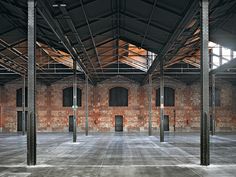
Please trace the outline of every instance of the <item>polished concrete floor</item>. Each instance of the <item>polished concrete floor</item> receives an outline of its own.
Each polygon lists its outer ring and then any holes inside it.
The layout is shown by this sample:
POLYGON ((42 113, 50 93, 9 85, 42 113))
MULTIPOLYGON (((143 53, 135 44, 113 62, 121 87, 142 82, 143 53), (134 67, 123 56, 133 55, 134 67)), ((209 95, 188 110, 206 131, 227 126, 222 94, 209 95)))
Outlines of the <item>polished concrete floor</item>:
POLYGON ((98 176, 117 177, 148 177, 152 176, 159 177, 196 177, 201 176, 206 177, 210 176, 215 177, 236 177, 236 134, 219 134, 211 138, 211 165, 207 167, 198 165, 200 161, 199 156, 200 152, 199 147, 199 133, 165 133, 165 143, 160 143, 158 135, 149 137, 145 134, 133 133, 109 133, 91 134, 87 137, 78 133, 78 143, 72 143, 72 134, 60 133, 38 133, 37 140, 37 165, 32 167, 26 167, 26 137, 19 134, 1 134, 0 136, 0 177, 23 177, 27 176, 58 177, 94 177, 98 176))

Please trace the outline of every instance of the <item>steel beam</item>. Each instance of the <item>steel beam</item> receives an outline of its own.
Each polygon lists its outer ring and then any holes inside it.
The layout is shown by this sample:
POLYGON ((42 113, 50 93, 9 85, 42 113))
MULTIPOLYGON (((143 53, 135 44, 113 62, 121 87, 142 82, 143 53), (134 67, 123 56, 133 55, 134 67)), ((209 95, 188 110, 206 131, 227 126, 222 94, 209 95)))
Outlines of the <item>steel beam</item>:
POLYGON ((93 81, 91 77, 90 77, 88 72, 85 66, 81 61, 78 55, 73 48, 68 40, 69 39, 65 36, 63 31, 58 23, 52 16, 46 5, 45 5, 43 1, 38 1, 37 8, 38 13, 40 14, 51 29, 56 36, 61 42, 62 44, 74 60, 76 60, 81 68, 88 77, 92 84, 93 82, 93 81))
POLYGON ((117 10, 117 16, 116 14, 117 18, 117 22, 116 20, 117 25, 116 38, 116 47, 117 63, 117 71, 119 75, 120 69, 119 71, 120 63, 120 57, 119 48, 120 32, 120 0, 116 0, 117 10))
POLYGON ((163 60, 161 60, 160 67, 160 142, 164 142, 164 75, 163 64, 163 60))
MULTIPOLYGON (((127 32, 131 33, 136 36, 139 37, 143 37, 143 34, 139 32, 134 30, 135 29, 130 29, 126 27, 122 26, 120 26, 120 30, 121 29, 127 32)), ((159 44, 159 45, 163 45, 166 44, 162 41, 160 41, 157 39, 146 36, 145 39, 159 44)), ((131 41, 130 40, 123 37, 121 38, 124 38, 125 41, 135 45, 135 46, 140 47, 142 46, 140 45, 142 44, 131 41)), ((149 51, 149 50, 152 51, 150 50, 155 50, 154 46, 153 48, 149 47, 147 49, 147 46, 143 45, 142 48, 149 51)))
MULTIPOLYGON (((79 44, 83 52, 89 61, 93 68, 96 73, 95 67, 92 61, 92 60, 89 55, 81 38, 78 33, 78 32, 75 27, 73 22, 65 6, 58 5, 60 6, 60 10, 61 10, 65 18, 64 18, 68 24, 70 28, 74 35, 77 42, 77 44, 79 44)), ((73 48, 74 51, 77 55, 77 52, 75 48, 73 48)), ((69 40, 68 38, 67 36, 67 40, 69 40)))
MULTIPOLYGON (((129 11, 121 11, 121 13, 123 16, 130 17, 126 20, 129 21, 136 21, 143 24, 144 26, 146 23, 146 18, 141 18, 136 16, 136 14, 128 12, 129 11)), ((162 25, 159 23, 160 24, 156 23, 150 23, 149 26, 156 28, 168 34, 170 34, 173 32, 171 31, 170 30, 170 29, 164 25, 162 25)))
POLYGON ((219 49, 219 54, 220 64, 219 64, 221 67, 222 63, 222 58, 223 58, 222 54, 223 50, 222 52, 222 46, 220 44, 219 49))
POLYGON ((230 67, 231 68, 236 67, 236 59, 233 59, 228 62, 222 65, 215 69, 211 70, 211 72, 209 73, 213 74, 217 74, 217 75, 221 72, 227 71, 230 67))
POLYGON ((77 76, 76 72, 77 64, 75 63, 77 63, 74 59, 73 61, 73 142, 76 142, 77 138, 77 129, 76 131, 77 125, 77 120, 76 122, 77 116, 77 76))
POLYGON ((96 55, 99 65, 103 73, 103 69, 101 63, 100 58, 98 54, 98 51, 96 45, 95 40, 93 36, 89 21, 88 22, 88 17, 87 17, 84 7, 83 2, 84 1, 80 0, 81 5, 84 16, 87 24, 90 35, 92 42, 96 55))
POLYGON ((215 122, 217 121, 215 121, 216 117, 215 118, 216 113, 215 104, 216 96, 216 92, 215 87, 216 89, 215 84, 215 74, 212 74, 212 89, 211 87, 212 91, 212 96, 211 94, 212 100, 211 99, 212 103, 212 128, 211 135, 215 135, 215 130, 216 126, 215 122))
MULTIPOLYGON (((94 18, 91 18, 90 16, 90 27, 91 25, 95 26, 94 25, 96 26, 96 23, 101 21, 104 20, 108 19, 113 15, 115 14, 113 13, 106 13, 98 17, 94 18)), ((86 22, 85 22, 80 24, 76 26, 75 25, 76 30, 78 30, 83 28, 88 25, 87 24, 86 22)), ((71 31, 65 31, 65 34, 67 34, 71 31)), ((83 2, 83 5, 85 5, 85 2, 83 2)), ((70 11, 68 7, 67 9, 69 11, 70 11)))
POLYGON ((1 56, 0 59, 0 66, 4 67, 5 69, 10 70, 13 72, 15 73, 13 74, 24 75, 24 71, 22 71, 18 70, 11 66, 11 63, 6 63, 6 60, 2 60, 1 56))
MULTIPOLYGON (((107 40, 105 40, 102 42, 97 43, 96 47, 101 49, 104 48, 111 48, 107 46, 102 46, 104 45, 111 42, 115 40, 115 38, 111 38, 107 40)), ((93 50, 93 47, 90 47, 86 49, 88 51, 93 50)), ((110 28, 109 32, 110 31, 111 31, 117 28, 116 27, 110 28)), ((95 35, 97 35, 96 33, 95 35)))
MULTIPOLYGON (((61 71, 63 72, 56 72, 52 73, 54 72, 41 73, 37 73, 37 75, 59 75, 57 76, 64 75, 71 75, 74 73, 72 72, 65 72, 61 71)), ((132 71, 134 72, 128 71, 129 72, 121 71, 123 72, 119 72, 119 74, 124 75, 142 75, 146 74, 146 72, 136 71, 132 71)), ((117 74, 117 72, 113 71, 115 72, 97 72, 97 75, 110 75, 117 74)), ((78 73, 77 71, 77 75, 84 75, 84 73, 78 73)), ((0 74, 1 76, 1 72, 0 74)))
POLYGON ((125 52, 133 53, 133 55, 128 55, 131 56, 137 56, 142 58, 146 60, 149 59, 148 57, 137 53, 131 50, 127 49, 123 48, 125 47, 120 47, 120 49, 127 51, 125 52))
POLYGON ((88 79, 85 75, 86 79, 85 77, 86 81, 86 96, 85 94, 86 98, 85 107, 86 117, 85 126, 86 136, 88 136, 88 128, 89 130, 88 121, 89 116, 88 107, 88 96, 89 88, 88 83, 88 79))
POLYGON ((201 164, 206 166, 210 164, 210 159, 209 138, 209 52, 208 48, 209 36, 209 4, 208 0, 201 0, 201 131, 200 148, 201 156, 200 154, 201 164))
POLYGON ((23 76, 23 80, 22 95, 22 110, 23 108, 22 113, 22 135, 25 135, 25 114, 26 116, 25 111, 25 105, 26 107, 25 102, 25 93, 26 95, 25 91, 26 85, 25 78, 26 80, 25 76, 23 76))
MULTIPOLYGON (((10 45, 6 42, 4 40, 0 39, 0 45, 4 47, 5 47, 5 49, 9 51, 15 55, 20 58, 24 61, 27 62, 28 58, 27 56, 21 53, 21 52, 14 48, 14 45, 12 48, 12 45, 10 45)), ((41 67, 40 66, 40 65, 36 63, 37 69, 41 70, 42 72, 43 68, 41 67)), ((25 40, 20 40, 23 42, 26 40, 24 39, 25 40)), ((17 45, 17 44, 18 43, 14 44, 17 45)))
MULTIPOLYGON (((168 9, 168 5, 166 8, 166 6, 161 4, 161 3, 157 4, 156 3, 156 7, 167 12, 179 17, 182 17, 182 14, 181 14, 177 11, 173 9, 169 8, 168 9)), ((145 3, 147 4, 152 5, 153 5, 151 1, 143 0, 141 1, 145 3)))
POLYGON ((35 95, 36 75, 36 61, 35 63, 36 57, 35 59, 36 51, 36 17, 35 0, 28 0, 28 110, 29 116, 27 120, 27 165, 36 165, 36 122, 35 105, 36 107, 35 100, 35 95))
MULTIPOLYGON (((3 47, 0 51, 1 52, 5 50, 8 50, 13 48, 17 45, 26 41, 26 39, 22 39, 18 41, 17 41, 10 45, 8 44, 6 45, 2 45, 2 42, 0 42, 0 46, 1 44, 4 48, 3 47)), ((0 41, 3 41, 1 38, 0 41)), ((0 36, 2 35, 4 34, 0 34, 0 36)), ((4 43, 6 44, 6 42, 4 43)), ((15 28, 14 29, 15 31, 15 28)))
POLYGON ((174 127, 174 132, 176 132, 176 110, 174 109, 173 113, 174 111, 174 124, 173 129, 174 127))
POLYGON ((194 17, 198 11, 197 11, 199 6, 198 5, 198 0, 194 0, 192 3, 192 4, 184 16, 181 21, 176 28, 176 29, 169 39, 165 46, 161 49, 161 51, 154 60, 151 66, 148 71, 147 75, 143 81, 144 83, 147 79, 149 74, 152 74, 156 68, 160 63, 160 60, 162 60, 171 47, 178 38, 183 32, 186 26, 194 17))
POLYGON ((149 75, 149 79, 148 94, 148 100, 149 114, 149 136, 152 136, 152 75, 149 75))
POLYGON ((156 8, 157 0, 155 0, 153 5, 152 8, 148 21, 148 22, 146 26, 145 32, 143 38, 141 42, 141 49, 145 41, 146 36, 148 32, 148 31, 152 18, 155 8, 156 8))
POLYGON ((2 53, 0 53, 0 59, 4 61, 5 61, 6 65, 7 63, 14 68, 15 67, 17 67, 20 73, 21 72, 25 73, 25 72, 27 69, 28 68, 18 62, 2 53), (22 70, 24 71, 21 71, 22 70))

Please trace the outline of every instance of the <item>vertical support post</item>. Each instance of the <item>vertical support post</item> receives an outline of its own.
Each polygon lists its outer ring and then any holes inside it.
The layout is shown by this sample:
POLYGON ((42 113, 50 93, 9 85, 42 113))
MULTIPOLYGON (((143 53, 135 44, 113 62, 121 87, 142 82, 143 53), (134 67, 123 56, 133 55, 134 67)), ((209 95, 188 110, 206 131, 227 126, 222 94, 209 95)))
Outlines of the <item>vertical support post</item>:
POLYGON ((174 127, 173 125, 174 129, 174 133, 176 130, 176 110, 174 110, 174 127))
POLYGON ((209 4, 208 0, 201 0, 201 129, 200 150, 201 154, 200 157, 201 161, 201 165, 209 165, 210 161, 209 144, 209 51, 208 47, 209 37, 209 4))
POLYGON ((149 80, 148 95, 148 99, 149 113, 149 136, 152 136, 152 76, 153 75, 149 74, 149 80))
POLYGON ((222 46, 220 44, 219 48, 219 52, 220 58, 219 57, 220 61, 219 60, 220 63, 220 67, 222 64, 223 54, 222 50, 222 46))
POLYGON ((161 60, 160 65, 160 142, 164 142, 164 77, 163 64, 163 60, 161 60))
POLYGON ((36 124, 35 103, 35 91, 36 79, 35 62, 36 52, 35 54, 36 44, 36 15, 35 0, 28 0, 28 106, 29 116, 27 120, 27 165, 36 165, 36 124))
POLYGON ((231 61, 234 57, 234 51, 232 49, 230 52, 230 59, 231 61))
POLYGON ((22 96, 22 135, 25 135, 25 125, 26 127, 25 122, 25 93, 26 95, 25 91, 26 85, 25 80, 25 76, 23 76, 23 81, 22 96))
POLYGON ((86 79, 86 103, 85 107, 86 111, 85 109, 86 115, 86 120, 85 124, 86 136, 88 136, 88 115, 89 117, 88 112, 88 88, 89 90, 88 85, 88 77, 86 76, 85 75, 86 79))
POLYGON ((77 116, 77 71, 76 73, 77 69, 77 65, 76 65, 77 63, 75 59, 73 61, 73 142, 76 142, 77 138, 77 129, 76 131, 77 125, 77 120, 76 122, 77 116))
POLYGON ((216 97, 215 82, 215 74, 212 74, 212 130, 211 135, 215 135, 215 121, 216 123, 215 118, 215 103, 216 97))

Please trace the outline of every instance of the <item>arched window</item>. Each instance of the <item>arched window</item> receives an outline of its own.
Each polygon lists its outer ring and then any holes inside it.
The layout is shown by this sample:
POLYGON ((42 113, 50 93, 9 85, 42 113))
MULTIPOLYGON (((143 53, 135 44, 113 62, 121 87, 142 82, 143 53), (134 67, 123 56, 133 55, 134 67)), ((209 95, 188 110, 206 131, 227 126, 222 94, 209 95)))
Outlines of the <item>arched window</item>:
MULTIPOLYGON (((63 107, 72 107, 73 105, 73 87, 70 87, 63 89, 63 107)), ((77 88, 77 106, 79 106, 80 108, 81 104, 81 89, 77 88)))
POLYGON ((121 87, 115 87, 109 90, 109 106, 128 106, 128 89, 121 87))
MULTIPOLYGON (((175 90, 171 88, 167 87, 164 87, 164 106, 175 106, 175 90)), ((156 90, 156 106, 160 106, 160 88, 156 90)))
MULTIPOLYGON (((16 106, 18 107, 22 107, 22 94, 23 96, 22 90, 23 92, 22 88, 18 89, 16 91, 16 106)), ((27 108, 28 104, 28 90, 26 86, 25 91, 25 105, 27 108)))

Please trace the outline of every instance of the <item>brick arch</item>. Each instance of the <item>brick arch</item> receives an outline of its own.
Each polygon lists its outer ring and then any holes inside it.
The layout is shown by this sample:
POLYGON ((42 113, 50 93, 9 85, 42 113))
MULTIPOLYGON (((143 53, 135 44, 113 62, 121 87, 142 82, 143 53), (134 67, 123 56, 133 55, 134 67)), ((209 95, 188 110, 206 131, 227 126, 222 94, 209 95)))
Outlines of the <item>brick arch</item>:
POLYGON ((126 86, 127 85, 123 86, 122 84, 122 86, 119 84, 115 85, 114 85, 107 87, 108 91, 113 88, 120 87, 127 89, 129 91, 130 91, 130 87, 126 86))
MULTIPOLYGON (((186 84, 180 81, 178 81, 174 79, 168 77, 164 77, 164 86, 167 87, 173 88, 174 89, 181 88, 186 84)), ((160 86, 159 81, 155 82, 153 82, 153 88, 158 89, 160 86)))
MULTIPOLYGON (((164 85, 164 87, 170 88, 174 90, 175 90, 179 87, 171 85, 166 84, 168 85, 164 85)), ((160 88, 160 87, 161 86, 157 86, 153 88, 156 90, 160 88)))
MULTIPOLYGON (((62 90, 63 90, 67 88, 68 88, 72 87, 73 89, 73 85, 68 85, 70 86, 66 85, 62 87, 61 86, 62 90)), ((82 91, 84 89, 82 87, 78 86, 76 87, 82 91)))

